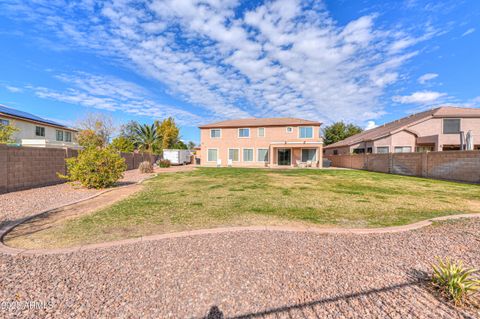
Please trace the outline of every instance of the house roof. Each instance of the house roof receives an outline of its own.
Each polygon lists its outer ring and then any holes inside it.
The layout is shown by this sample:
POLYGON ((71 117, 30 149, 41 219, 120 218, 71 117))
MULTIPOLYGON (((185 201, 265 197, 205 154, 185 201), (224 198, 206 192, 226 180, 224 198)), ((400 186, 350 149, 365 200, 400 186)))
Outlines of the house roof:
POLYGON ((350 146, 362 142, 374 140, 390 135, 399 131, 406 130, 413 133, 408 127, 425 120, 429 118, 455 118, 462 117, 460 118, 469 117, 480 117, 480 108, 464 108, 445 106, 432 109, 423 112, 412 114, 408 116, 385 124, 369 130, 364 131, 360 133, 347 138, 341 141, 323 147, 326 149, 330 148, 350 146))
POLYGON ((312 121, 295 118, 243 118, 245 119, 228 120, 199 126, 200 129, 207 128, 228 128, 243 127, 284 126, 302 126, 309 125, 318 126, 322 124, 316 121, 312 121))
POLYGON ((31 122, 44 124, 61 128, 73 131, 77 131, 66 126, 56 122, 39 117, 30 113, 10 108, 0 104, 0 116, 3 116, 18 119, 29 121, 31 122))

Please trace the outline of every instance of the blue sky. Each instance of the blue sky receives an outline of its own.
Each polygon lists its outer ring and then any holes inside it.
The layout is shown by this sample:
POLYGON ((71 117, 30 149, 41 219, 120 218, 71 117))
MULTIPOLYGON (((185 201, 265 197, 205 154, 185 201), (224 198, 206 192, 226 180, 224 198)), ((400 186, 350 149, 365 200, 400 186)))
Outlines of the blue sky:
POLYGON ((172 0, 127 1, 4 0, 0 4, 0 103, 71 125, 90 112, 103 112, 112 116, 118 124, 133 120, 147 122, 173 116, 180 125, 183 139, 199 141, 197 125, 230 118, 287 116, 318 120, 327 124, 339 120, 355 123, 363 127, 378 125, 420 110, 446 104, 468 107, 480 107, 479 75, 480 71, 480 1, 422 1, 418 0, 394 1, 298 1, 172 0))

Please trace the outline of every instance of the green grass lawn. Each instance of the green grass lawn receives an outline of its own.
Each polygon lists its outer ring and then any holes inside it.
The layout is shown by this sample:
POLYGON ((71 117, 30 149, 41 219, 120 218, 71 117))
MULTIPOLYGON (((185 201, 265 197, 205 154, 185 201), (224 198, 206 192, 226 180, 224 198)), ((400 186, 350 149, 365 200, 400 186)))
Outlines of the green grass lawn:
POLYGON ((146 182, 142 191, 110 207, 88 215, 62 222, 46 229, 24 237, 13 238, 9 244, 23 246, 34 246, 48 242, 48 246, 66 246, 193 229, 238 225, 288 224, 292 225, 305 224, 321 226, 360 227, 375 227, 407 224, 437 216, 463 213, 480 212, 480 186, 418 178, 361 171, 345 170, 281 170, 218 168, 201 168, 190 172, 161 174, 157 177, 146 182))

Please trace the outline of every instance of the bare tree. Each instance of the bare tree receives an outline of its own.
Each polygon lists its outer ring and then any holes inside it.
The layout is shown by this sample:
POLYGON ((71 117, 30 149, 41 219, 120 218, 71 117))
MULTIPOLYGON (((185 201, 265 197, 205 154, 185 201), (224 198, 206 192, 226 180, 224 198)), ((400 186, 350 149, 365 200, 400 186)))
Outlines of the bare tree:
POLYGON ((101 113, 88 113, 84 118, 78 121, 77 125, 80 130, 87 130, 95 132, 99 136, 100 136, 103 141, 104 145, 107 145, 111 137, 114 133, 116 128, 112 117, 108 115, 101 113))

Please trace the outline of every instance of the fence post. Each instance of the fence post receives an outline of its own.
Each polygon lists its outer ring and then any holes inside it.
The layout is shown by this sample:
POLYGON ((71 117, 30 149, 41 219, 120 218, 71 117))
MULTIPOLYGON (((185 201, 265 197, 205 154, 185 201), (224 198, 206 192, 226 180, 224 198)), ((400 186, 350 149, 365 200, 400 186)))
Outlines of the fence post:
POLYGON ((5 145, 0 145, 0 176, 2 176, 2 178, 0 178, 0 194, 5 193, 8 191, 8 165, 7 160, 8 162, 8 156, 7 151, 8 153, 8 147, 5 145))
POLYGON ((389 153, 388 157, 389 159, 389 167, 388 171, 389 173, 393 173, 394 161, 394 155, 393 153, 389 153))
POLYGON ((428 153, 430 152, 424 152, 423 154, 422 152, 421 163, 421 176, 424 177, 428 177, 428 153))

